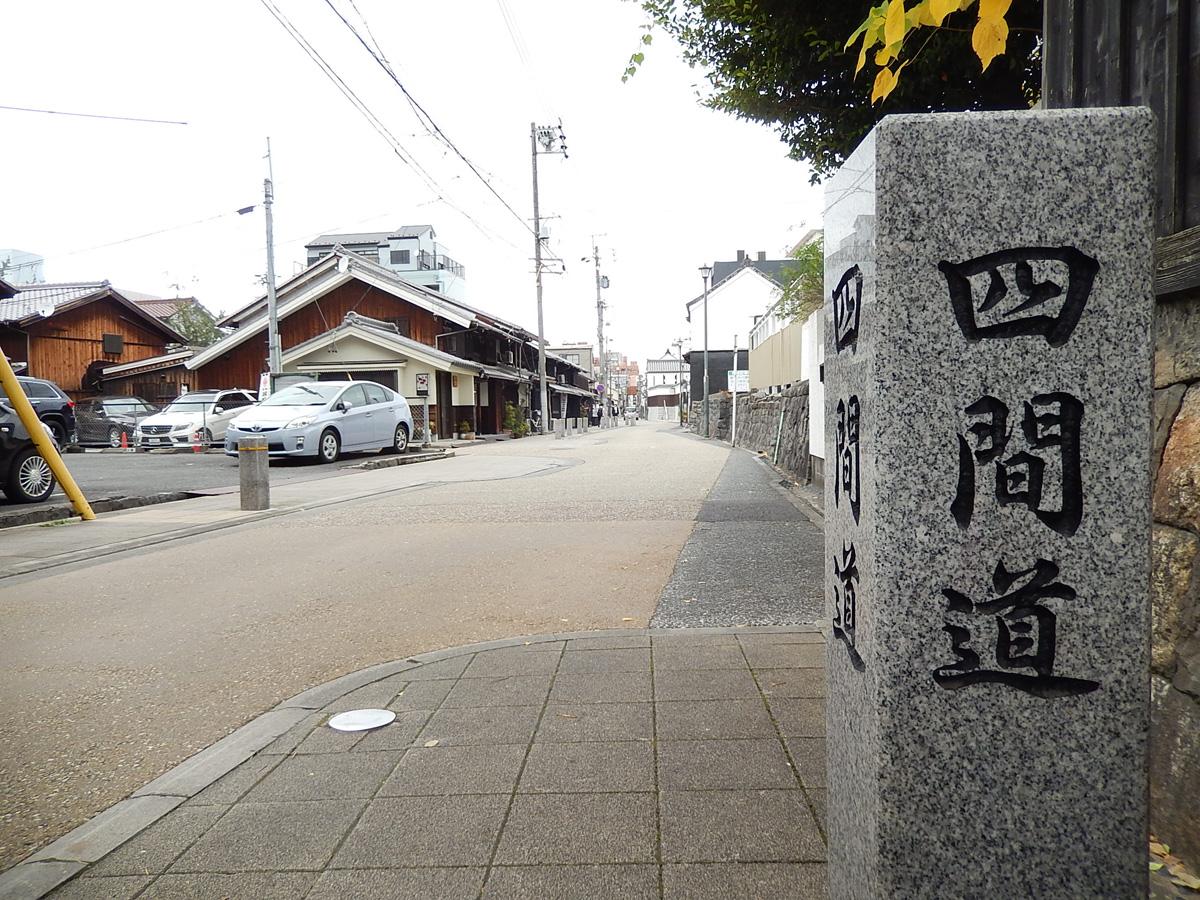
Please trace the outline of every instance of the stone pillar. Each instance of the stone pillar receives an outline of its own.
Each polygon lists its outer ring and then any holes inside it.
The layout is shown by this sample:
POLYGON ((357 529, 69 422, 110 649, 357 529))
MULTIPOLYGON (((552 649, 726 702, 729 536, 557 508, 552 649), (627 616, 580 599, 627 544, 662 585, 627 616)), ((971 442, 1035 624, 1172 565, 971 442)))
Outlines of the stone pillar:
POLYGON ((245 510, 264 510, 270 508, 268 440, 264 437, 245 437, 238 440, 238 449, 240 488, 240 509, 245 510))
POLYGON ((894 116, 884 120, 827 183, 825 219, 826 580, 829 607, 828 822, 831 898, 934 897, 1146 897, 1146 876, 1151 394, 1153 123, 1145 109, 894 116))

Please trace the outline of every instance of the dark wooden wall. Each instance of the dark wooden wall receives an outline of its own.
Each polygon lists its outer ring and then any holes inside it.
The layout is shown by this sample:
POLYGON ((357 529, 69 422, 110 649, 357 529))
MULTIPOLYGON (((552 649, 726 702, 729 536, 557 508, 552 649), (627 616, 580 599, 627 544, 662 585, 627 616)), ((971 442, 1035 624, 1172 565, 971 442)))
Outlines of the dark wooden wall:
MULTIPOLYGON (((280 344, 284 351, 330 330, 343 322, 346 313, 351 311, 377 319, 407 319, 408 336, 419 342, 436 346, 436 336, 444 327, 434 315, 423 309, 368 285, 352 280, 280 321, 280 344)), ((216 360, 204 366, 195 373, 196 389, 217 388, 246 388, 257 391, 260 375, 265 369, 267 336, 264 330, 216 360)))
POLYGON ((167 335, 152 328, 126 307, 111 298, 105 297, 37 322, 28 327, 29 343, 29 375, 53 381, 73 397, 77 398, 93 393, 82 389, 82 378, 93 361, 102 360, 113 365, 149 358, 164 353, 168 340, 167 335), (104 354, 102 338, 103 333, 120 334, 124 339, 124 348, 120 354, 104 354))
POLYGON ((1160 237, 1157 291, 1163 294, 1200 286, 1200 0, 1045 0, 1045 56, 1043 70, 1043 104, 1048 108, 1146 105, 1156 115, 1159 141, 1157 228, 1160 237))

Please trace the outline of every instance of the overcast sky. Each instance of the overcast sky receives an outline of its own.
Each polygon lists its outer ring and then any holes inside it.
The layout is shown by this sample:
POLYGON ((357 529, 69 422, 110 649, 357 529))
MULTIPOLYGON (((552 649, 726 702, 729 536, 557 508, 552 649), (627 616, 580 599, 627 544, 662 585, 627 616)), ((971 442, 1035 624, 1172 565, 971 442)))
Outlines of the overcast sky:
POLYGON ((545 277, 546 334, 552 343, 595 339, 596 314, 590 236, 599 235, 612 347, 644 361, 684 334, 684 302, 701 292, 700 264, 762 249, 776 259, 810 226, 819 225, 819 193, 773 132, 698 106, 702 75, 681 62, 679 48, 658 33, 640 73, 624 85, 619 79, 646 21, 637 4, 626 0, 442 0, 432 3, 375 0, 332 0, 362 32, 363 20, 404 86, 514 211, 506 209, 460 159, 421 126, 404 96, 323 0, 272 0, 425 171, 424 177, 403 161, 257 0, 210 0, 203 2, 42 0, 6 6, 0 72, 4 105, 185 121, 187 125, 140 124, 0 110, 4 139, 0 246, 41 253, 49 281, 108 279, 120 287, 169 296, 194 294, 213 311, 229 311, 260 295, 266 252, 261 199, 266 136, 274 154, 276 267, 280 282, 298 270, 305 242, 321 232, 384 230, 404 224, 432 224, 447 252, 466 266, 469 303, 537 330, 532 268, 530 122, 564 124, 570 157, 539 156, 542 214, 549 218, 551 250, 566 262, 567 274, 545 277), (239 217, 234 210, 257 203, 255 213, 239 217))

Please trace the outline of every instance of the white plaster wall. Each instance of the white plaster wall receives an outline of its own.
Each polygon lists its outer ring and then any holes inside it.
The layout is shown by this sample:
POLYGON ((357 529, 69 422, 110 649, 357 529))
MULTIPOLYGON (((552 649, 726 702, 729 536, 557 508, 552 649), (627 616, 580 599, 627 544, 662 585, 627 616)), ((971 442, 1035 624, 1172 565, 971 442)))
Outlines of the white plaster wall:
POLYGON ((813 456, 824 460, 824 387, 820 377, 820 368, 824 362, 824 309, 814 312, 802 325, 801 378, 808 381, 809 388, 809 452, 813 456))
MULTIPOLYGON (((742 269, 708 293, 708 346, 710 350, 733 350, 735 334, 739 348, 749 347, 749 335, 754 325, 754 317, 773 305, 780 295, 779 289, 754 269, 742 269)), ((704 344, 704 304, 702 300, 692 307, 690 329, 691 347, 693 351, 703 350, 704 344)))

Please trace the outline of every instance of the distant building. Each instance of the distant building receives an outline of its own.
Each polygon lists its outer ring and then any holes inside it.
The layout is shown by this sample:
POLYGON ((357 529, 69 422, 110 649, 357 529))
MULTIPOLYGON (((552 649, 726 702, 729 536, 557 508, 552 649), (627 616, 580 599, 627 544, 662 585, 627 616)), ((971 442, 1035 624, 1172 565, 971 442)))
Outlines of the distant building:
POLYGON ((11 285, 17 286, 37 283, 45 281, 43 257, 33 253, 16 249, 0 249, 0 276, 11 285))
MULTIPOLYGON (((784 390, 792 384, 804 380, 805 367, 802 361, 803 323, 791 319, 781 307, 783 302, 782 295, 777 295, 765 312, 754 317, 754 325, 749 334, 749 380, 751 389, 772 392, 784 390)), ((821 239, 822 229, 810 229, 795 245, 793 253, 805 246, 821 239)))
POLYGON ((659 421, 680 421, 681 391, 686 391, 686 365, 682 359, 668 350, 662 357, 647 359, 645 376, 646 414, 648 419, 659 421))
MULTIPOLYGON (((746 347, 755 318, 780 297, 787 267, 794 263, 789 259, 768 260, 763 250, 754 258, 739 250, 735 261, 714 261, 707 299, 707 347, 730 349, 735 345, 746 347)), ((702 290, 685 304, 691 348, 698 350, 705 346, 704 331, 705 309, 704 294, 702 290)))
POLYGON ((443 247, 436 242, 436 236, 432 225, 405 226, 386 232, 326 234, 318 236, 306 245, 306 265, 310 266, 330 254, 338 246, 380 265, 397 274, 406 281, 436 291, 456 300, 466 300, 465 267, 447 255, 443 247))
POLYGON ((592 344, 585 342, 574 342, 552 347, 548 346, 547 351, 588 372, 592 373, 593 380, 598 380, 597 367, 597 361, 592 344))

